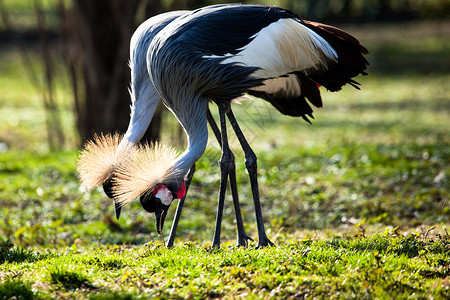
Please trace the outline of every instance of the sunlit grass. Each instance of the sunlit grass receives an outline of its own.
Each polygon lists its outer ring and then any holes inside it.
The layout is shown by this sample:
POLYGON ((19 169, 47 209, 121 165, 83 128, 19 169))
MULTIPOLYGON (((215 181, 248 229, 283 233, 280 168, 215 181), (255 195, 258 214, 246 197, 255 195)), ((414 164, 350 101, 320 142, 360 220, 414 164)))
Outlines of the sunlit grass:
MULTIPOLYGON (((227 243, 222 250, 214 250, 204 246, 188 243, 176 247, 169 251, 157 242, 138 247, 102 245, 94 250, 74 245, 34 263, 9 264, 7 269, 1 264, 0 269, 8 276, 20 271, 33 285, 36 296, 44 296, 57 291, 58 297, 67 298, 93 297, 103 299, 137 299, 143 297, 175 297, 188 298, 225 297, 264 298, 268 297, 285 298, 290 297, 363 298, 393 298, 411 295, 443 299, 449 296, 449 284, 447 278, 449 270, 448 257, 445 253, 449 245, 449 237, 413 234, 403 235, 397 230, 389 230, 369 237, 362 236, 334 237, 322 240, 306 239, 299 241, 280 241, 278 247, 257 250, 230 247, 227 243)), ((30 284, 9 281, 0 285, 0 289, 14 285, 17 291, 26 295, 31 293, 30 284)))

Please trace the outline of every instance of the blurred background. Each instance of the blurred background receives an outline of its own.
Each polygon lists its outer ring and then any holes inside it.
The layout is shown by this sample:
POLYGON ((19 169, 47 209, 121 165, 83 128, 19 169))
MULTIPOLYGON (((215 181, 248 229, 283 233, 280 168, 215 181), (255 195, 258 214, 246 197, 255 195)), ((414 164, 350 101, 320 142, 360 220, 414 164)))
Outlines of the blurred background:
MULTIPOLYGON (((195 0, 132 0, 126 1, 108 0, 0 0, 0 149, 21 149, 48 150, 73 148, 79 146, 95 132, 125 132, 129 117, 129 97, 127 89, 130 78, 128 65, 130 37, 139 24, 149 17, 165 11, 196 8, 211 4, 223 3, 219 1, 195 0)), ((371 51, 369 72, 410 72, 414 70, 421 72, 447 72, 449 62, 434 61, 430 55, 405 58, 401 53, 394 53, 398 39, 421 39, 423 35, 448 34, 450 1, 441 0, 261 0, 257 1, 228 1, 232 2, 257 3, 280 6, 291 10, 303 18, 353 28, 353 33, 364 43, 375 41, 371 51), (407 30, 407 36, 398 33, 402 29, 407 30), (422 24, 416 28, 414 24, 422 24)), ((159 109, 147 134, 147 138, 159 138, 162 127, 170 129, 168 133, 181 147, 184 142, 183 134, 172 119, 163 109, 159 109), (169 126, 160 126, 167 121, 169 126)))
MULTIPOLYGON (((450 224, 450 208, 448 204, 450 165, 450 0, 260 0, 238 2, 274 5, 289 9, 305 19, 327 23, 341 28, 358 38, 370 50, 368 75, 355 78, 361 85, 361 91, 348 86, 336 94, 322 90, 324 109, 315 109, 313 126, 299 119, 282 116, 265 101, 243 101, 234 109, 244 133, 258 156, 260 191, 268 234, 274 242, 289 234, 301 239, 331 232, 364 234, 364 230, 383 231, 385 227, 425 231, 435 224, 442 233, 450 224)), ((128 66, 130 37, 139 24, 153 15, 169 10, 192 9, 222 1, 176 0, 0 0, 0 221, 0 240, 9 239, 22 245, 63 246, 82 241, 97 243, 140 243, 159 239, 154 226, 154 217, 145 213, 137 201, 124 209, 120 221, 115 221, 113 203, 99 189, 89 192, 80 187, 75 169, 79 147, 96 132, 124 132, 128 125, 130 98, 128 92, 130 73, 128 66)), ((199 162, 177 233, 181 240, 211 241, 219 183, 217 162, 220 156, 220 148, 212 137, 205 153, 199 162)), ((182 150, 185 145, 185 134, 169 111, 161 106, 146 135, 147 139, 160 139, 182 150)), ((257 237, 249 182, 239 145, 230 133, 230 143, 236 156, 238 184, 246 228, 251 236, 257 237)), ((232 202, 228 192, 222 229, 224 239, 233 239, 235 230, 232 202)), ((166 220, 173 217, 173 207, 166 220)), ((171 225, 166 221, 165 234, 171 225)))

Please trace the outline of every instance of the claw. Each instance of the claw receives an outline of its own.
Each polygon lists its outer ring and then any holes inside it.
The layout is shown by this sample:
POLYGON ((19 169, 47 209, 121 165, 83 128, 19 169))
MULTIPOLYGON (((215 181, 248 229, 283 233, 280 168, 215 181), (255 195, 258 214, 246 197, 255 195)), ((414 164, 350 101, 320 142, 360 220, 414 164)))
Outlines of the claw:
POLYGON ((252 241, 253 241, 253 238, 252 238, 246 234, 242 234, 244 235, 238 237, 238 244, 235 246, 240 247, 242 246, 246 248, 248 247, 249 240, 252 241))
POLYGON ((256 249, 259 249, 270 246, 271 247, 275 246, 276 245, 272 242, 266 237, 264 238, 260 240, 259 239, 258 246, 257 245, 256 249))

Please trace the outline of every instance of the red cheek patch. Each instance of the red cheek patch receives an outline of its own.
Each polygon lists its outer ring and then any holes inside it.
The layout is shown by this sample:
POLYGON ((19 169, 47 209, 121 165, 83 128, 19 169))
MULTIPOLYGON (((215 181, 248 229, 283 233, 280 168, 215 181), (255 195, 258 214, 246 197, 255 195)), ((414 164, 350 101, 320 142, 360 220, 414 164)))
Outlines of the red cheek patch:
POLYGON ((182 183, 180 188, 176 194, 174 198, 176 199, 180 199, 185 196, 186 192, 186 189, 184 180, 182 180, 182 183))

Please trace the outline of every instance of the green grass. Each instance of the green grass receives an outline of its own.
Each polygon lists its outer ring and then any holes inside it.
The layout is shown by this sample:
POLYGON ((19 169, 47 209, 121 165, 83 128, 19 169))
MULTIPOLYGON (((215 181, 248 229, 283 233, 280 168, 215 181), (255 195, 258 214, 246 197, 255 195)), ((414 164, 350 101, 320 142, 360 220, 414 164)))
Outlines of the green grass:
MULTIPOLYGON (((267 234, 277 247, 255 250, 256 240, 247 249, 235 247, 235 226, 231 195, 227 193, 222 230, 222 249, 211 249, 219 180, 217 161, 221 151, 212 137, 205 154, 198 163, 173 249, 163 248, 163 238, 156 234, 154 216, 144 212, 138 202, 123 208, 121 220, 115 221, 113 204, 99 188, 90 193, 80 188, 75 169, 78 151, 71 148, 58 152, 48 152, 45 142, 45 123, 39 95, 29 83, 13 48, 1 48, 0 64, 0 139, 9 149, 0 155, 0 299, 64 298, 109 299, 238 297, 245 298, 353 298, 360 299, 421 298, 448 299, 450 295, 449 179, 450 173, 450 90, 448 24, 425 24, 348 28, 371 49, 369 76, 358 78, 362 85, 362 91, 346 88, 338 93, 323 92, 324 108, 315 111, 313 125, 281 115, 264 102, 244 101, 233 106, 241 126, 258 156, 260 191, 267 234)), ((256 239, 257 233, 249 182, 240 148, 233 134, 229 134, 237 165, 237 179, 246 231, 256 239)), ((73 119, 70 102, 62 80, 57 84, 65 122, 65 131, 71 141, 77 140, 70 124, 73 119)), ((172 206, 162 235, 167 238, 174 211, 172 206)), ((164 134, 163 140, 171 143, 171 136, 164 134)))
MULTIPOLYGON (((37 26, 37 21, 35 3, 38 3, 41 10, 44 13, 47 27, 52 30, 57 30, 57 27, 60 26, 60 21, 58 15, 58 6, 61 1, 55 0, 41 0, 37 1, 21 0, 2 0, 0 3, 0 8, 3 9, 9 25, 14 30, 21 31, 32 30, 36 30, 37 26)), ((3 30, 7 28, 2 18, 0 22, 0 30, 3 30)), ((65 7, 70 7, 71 0, 64 0, 63 2, 65 7)))
POLYGON ((31 288, 31 282, 25 282, 20 280, 16 280, 6 279, 0 283, 0 299, 19 299, 23 300, 34 299, 37 297, 31 288))
POLYGON ((35 255, 32 251, 16 246, 8 240, 0 243, 0 264, 14 262, 32 262, 40 259, 43 255, 35 255))
MULTIPOLYGON (((450 236, 403 235, 397 230, 388 231, 367 237, 359 235, 324 239, 306 239, 295 241, 281 241, 277 247, 260 250, 226 247, 219 250, 187 242, 169 251, 158 242, 136 247, 128 246, 100 245, 94 249, 71 247, 54 252, 51 256, 33 263, 12 263, 0 266, 6 276, 19 272, 39 289, 38 296, 44 296, 57 291, 58 297, 78 297, 101 299, 116 297, 120 299, 157 298, 173 297, 178 298, 234 297, 255 298, 319 297, 324 298, 405 298, 411 295, 444 299, 450 296, 448 277, 450 269, 449 255, 450 236)), ((12 285, 11 280, 2 285, 12 285)))
POLYGON ((91 286, 87 277, 83 274, 76 268, 68 269, 57 266, 52 266, 51 269, 49 267, 47 279, 51 284, 60 285, 65 288, 71 290, 83 287, 84 286, 91 286))

